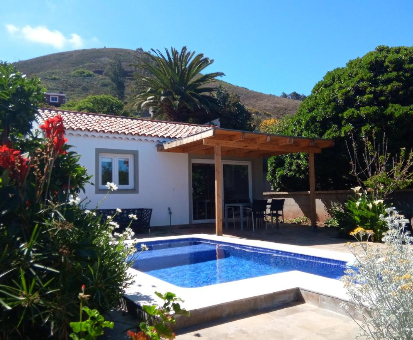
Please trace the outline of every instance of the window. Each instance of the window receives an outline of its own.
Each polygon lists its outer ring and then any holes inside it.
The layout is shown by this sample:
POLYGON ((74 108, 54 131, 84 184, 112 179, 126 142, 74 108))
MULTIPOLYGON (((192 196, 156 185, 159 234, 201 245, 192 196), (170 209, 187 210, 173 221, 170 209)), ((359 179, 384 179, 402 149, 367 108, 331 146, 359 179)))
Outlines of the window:
POLYGON ((121 155, 101 154, 99 158, 100 169, 99 184, 100 189, 106 189, 106 182, 112 182, 116 184, 119 189, 134 189, 133 166, 133 155, 121 155))
POLYGON ((138 193, 138 151, 126 150, 100 149, 96 149, 95 189, 96 193, 106 193, 107 189, 106 185, 108 182, 112 182, 116 184, 118 188, 117 193, 138 193))
POLYGON ((58 103, 59 99, 58 101, 58 96, 50 96, 50 102, 58 103))

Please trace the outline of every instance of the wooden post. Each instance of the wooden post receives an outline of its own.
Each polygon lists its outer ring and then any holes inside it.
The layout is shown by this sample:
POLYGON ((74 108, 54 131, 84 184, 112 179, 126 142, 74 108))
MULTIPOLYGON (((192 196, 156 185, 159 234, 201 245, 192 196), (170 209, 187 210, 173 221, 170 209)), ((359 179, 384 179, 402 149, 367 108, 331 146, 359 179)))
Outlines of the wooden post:
POLYGON ((223 232, 223 224, 222 226, 223 218, 223 211, 222 190, 223 176, 222 171, 221 148, 222 147, 218 145, 214 147, 215 171, 215 195, 216 227, 216 236, 222 236, 223 232))
POLYGON ((310 212, 311 226, 314 228, 318 227, 317 226, 316 221, 317 217, 316 212, 316 208, 315 187, 315 168, 314 157, 314 153, 309 153, 309 173, 310 195, 310 212))

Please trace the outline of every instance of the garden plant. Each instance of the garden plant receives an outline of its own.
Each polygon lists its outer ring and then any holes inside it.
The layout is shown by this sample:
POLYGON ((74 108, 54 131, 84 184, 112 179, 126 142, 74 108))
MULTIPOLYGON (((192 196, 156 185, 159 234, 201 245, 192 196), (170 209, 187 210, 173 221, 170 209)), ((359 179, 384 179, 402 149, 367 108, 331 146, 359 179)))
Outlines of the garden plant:
POLYGON ((350 297, 350 302, 355 305, 356 311, 362 317, 355 320, 360 325, 360 332, 357 338, 368 340, 407 340, 413 338, 413 247, 413 237, 404 231, 404 226, 408 221, 393 208, 386 209, 387 217, 381 216, 382 221, 386 224, 388 230, 383 236, 384 246, 370 243, 374 231, 361 228, 356 228, 352 234, 359 242, 348 245, 356 259, 352 269, 347 270, 345 275, 342 279, 350 297))
MULTIPOLYGON (((67 339, 70 333, 70 322, 76 320, 79 310, 78 290, 82 285, 86 286, 85 294, 90 296, 87 302, 89 310, 95 309, 100 313, 105 313, 117 306, 130 279, 127 270, 133 261, 134 243, 123 242, 134 235, 129 227, 122 232, 116 233, 118 226, 112 217, 103 221, 94 211, 85 209, 86 203, 78 196, 90 178, 87 174, 86 169, 78 164, 79 155, 71 151, 66 142, 64 125, 61 116, 56 116, 45 121, 41 127, 45 137, 12 135, 8 144, 0 146, 0 196, 9 198, 1 201, 0 232, 0 339, 44 339, 49 337, 57 339, 67 339)), ((114 184, 108 182, 108 194, 117 188, 114 184)))

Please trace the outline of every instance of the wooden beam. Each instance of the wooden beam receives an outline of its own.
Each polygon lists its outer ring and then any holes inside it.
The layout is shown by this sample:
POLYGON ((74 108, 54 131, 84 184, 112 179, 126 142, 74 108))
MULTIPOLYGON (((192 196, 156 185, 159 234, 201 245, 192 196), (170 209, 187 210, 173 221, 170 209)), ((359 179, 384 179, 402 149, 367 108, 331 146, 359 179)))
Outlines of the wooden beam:
POLYGON ((310 213, 311 225, 314 229, 317 226, 316 221, 317 217, 316 212, 316 208, 315 187, 315 170, 314 153, 309 153, 309 173, 310 195, 310 213))
MULTIPOLYGON (((173 141, 157 145, 157 151, 163 152, 168 150, 177 148, 184 147, 188 144, 194 142, 199 141, 205 138, 213 137, 215 134, 216 129, 215 128, 211 128, 210 130, 193 135, 180 139, 173 141)), ((175 149, 170 151, 175 152, 175 149)))
POLYGON ((210 148, 210 146, 205 146, 201 141, 199 142, 194 143, 196 144, 192 144, 184 148, 183 147, 183 152, 187 153, 191 153, 198 150, 202 150, 208 148, 210 148))
POLYGON ((223 232, 222 229, 223 223, 223 209, 222 190, 223 178, 222 167, 221 146, 215 146, 214 149, 215 171, 215 196, 216 228, 216 236, 222 236, 223 232))
POLYGON ((316 147, 301 147, 289 145, 284 146, 280 146, 260 143, 261 144, 247 142, 241 141, 243 142, 236 142, 220 140, 210 139, 204 139, 203 142, 204 145, 214 146, 218 146, 232 148, 244 149, 269 151, 278 152, 302 152, 321 153, 321 149, 316 147))

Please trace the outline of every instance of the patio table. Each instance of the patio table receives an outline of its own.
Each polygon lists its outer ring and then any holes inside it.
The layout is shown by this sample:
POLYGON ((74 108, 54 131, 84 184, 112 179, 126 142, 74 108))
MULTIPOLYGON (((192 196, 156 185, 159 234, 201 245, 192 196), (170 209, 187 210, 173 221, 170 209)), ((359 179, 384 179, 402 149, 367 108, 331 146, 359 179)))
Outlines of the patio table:
POLYGON ((243 213, 244 207, 251 207, 251 203, 228 203, 226 204, 225 205, 225 228, 228 228, 228 208, 230 207, 234 207, 234 208, 238 207, 240 210, 240 228, 242 232, 243 230, 243 213))

